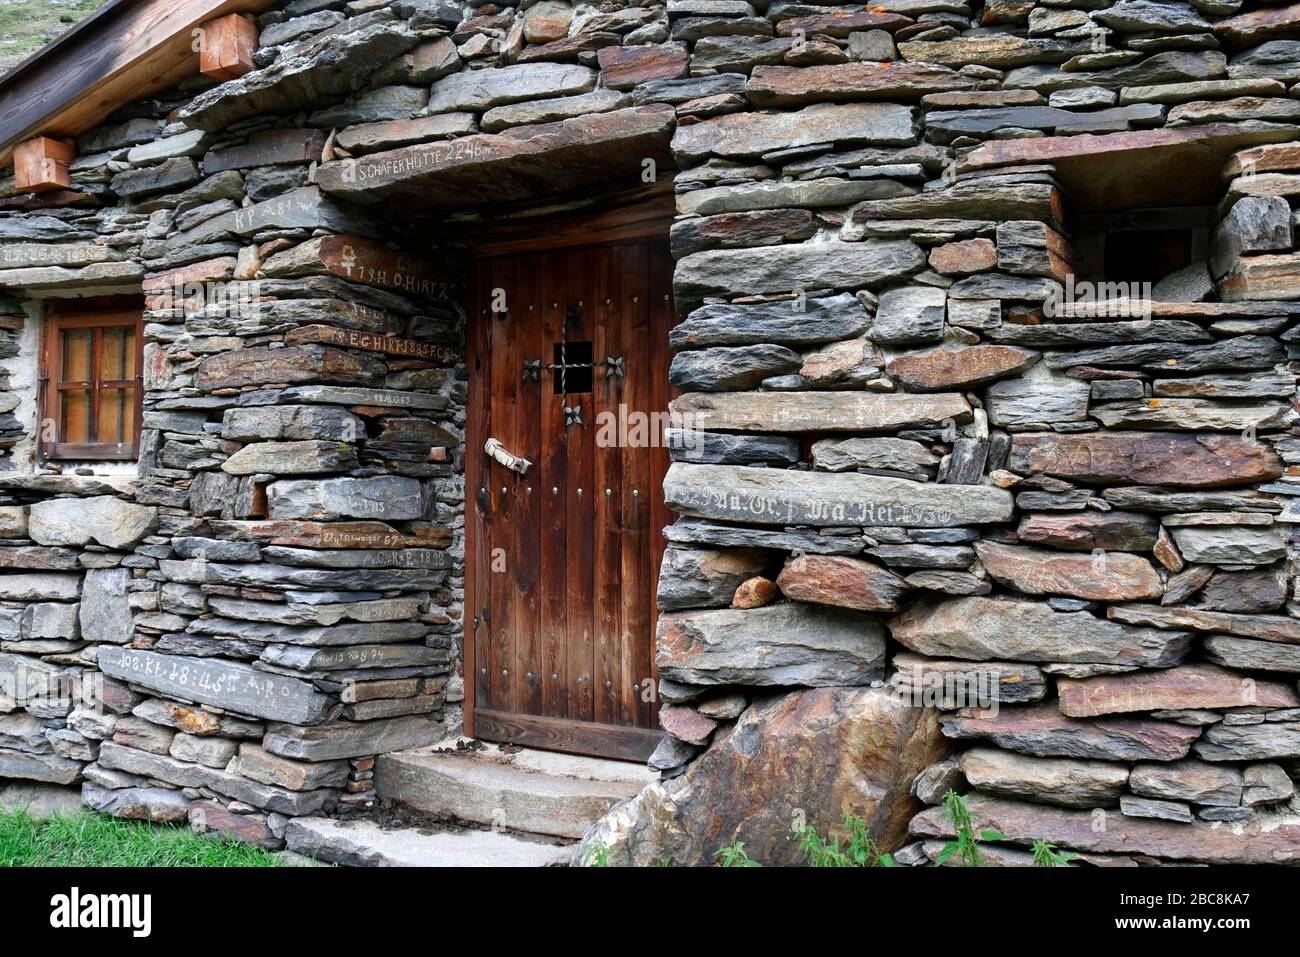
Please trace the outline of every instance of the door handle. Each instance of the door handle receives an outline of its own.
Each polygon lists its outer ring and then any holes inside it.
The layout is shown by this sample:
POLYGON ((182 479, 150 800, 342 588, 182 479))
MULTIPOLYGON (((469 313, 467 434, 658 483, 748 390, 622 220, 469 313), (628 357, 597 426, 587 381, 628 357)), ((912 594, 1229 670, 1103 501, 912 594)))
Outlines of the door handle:
POLYGON ((526 473, 532 463, 526 458, 514 454, 507 450, 495 437, 489 437, 484 444, 484 452, 500 464, 522 476, 526 473))

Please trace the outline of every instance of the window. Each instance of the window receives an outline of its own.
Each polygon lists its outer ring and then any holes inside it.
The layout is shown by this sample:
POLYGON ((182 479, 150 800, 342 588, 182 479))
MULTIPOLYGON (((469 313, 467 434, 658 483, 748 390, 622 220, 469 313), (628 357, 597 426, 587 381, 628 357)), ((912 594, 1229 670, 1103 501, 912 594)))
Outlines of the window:
POLYGON ((553 395, 592 393, 593 389, 593 343, 589 341, 566 341, 553 344, 553 395))
POLYGON ((1076 272, 1085 280, 1135 283, 1148 282, 1154 283, 1192 263, 1207 258, 1210 234, 1211 210, 1207 207, 1179 207, 1173 208, 1142 209, 1100 214, 1082 213, 1077 216, 1074 247, 1076 272))
POLYGON ((142 307, 138 301, 130 304, 81 302, 51 306, 46 319, 41 368, 42 420, 39 432, 41 459, 108 460, 131 460, 137 458, 142 396, 142 307))

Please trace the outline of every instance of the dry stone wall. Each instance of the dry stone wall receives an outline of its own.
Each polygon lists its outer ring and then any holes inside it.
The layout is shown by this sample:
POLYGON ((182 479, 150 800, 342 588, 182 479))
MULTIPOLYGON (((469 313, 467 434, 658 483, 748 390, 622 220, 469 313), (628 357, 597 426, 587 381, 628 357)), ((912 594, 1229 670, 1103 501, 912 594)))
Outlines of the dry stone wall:
MULTIPOLYGON (((1299 6, 1144 0, 889 0, 873 5, 734 0, 457 5, 423 0, 293 0, 263 17, 256 71, 226 83, 186 82, 170 96, 125 107, 80 138, 71 191, 27 197, 0 187, 0 355, 13 355, 42 298, 138 290, 145 294, 145 417, 138 477, 130 483, 14 462, 0 485, 0 775, 81 785, 87 804, 123 816, 182 821, 275 845, 286 817, 366 803, 373 754, 432 741, 454 722, 463 578, 464 293, 455 230, 526 194, 545 206, 654 160, 676 191, 675 452, 664 495, 681 517, 667 530, 656 647, 666 740, 650 761, 664 778, 592 831, 618 861, 703 863, 736 838, 772 863, 796 861, 792 819, 827 830, 855 812, 908 864, 933 860, 949 826, 935 807, 949 788, 968 792, 976 818, 1013 839, 996 861, 1023 864, 1025 845, 1043 837, 1094 862, 1293 862, 1300 854, 1294 781, 1300 774, 1300 614, 1295 603, 1295 335, 1300 290, 1293 204, 1300 193, 1299 6), (1057 308, 1112 269, 1097 234, 1151 225, 1150 207, 1165 208, 1155 224, 1184 234, 1180 261, 1068 314, 1057 308), (437 238, 394 215, 393 200, 452 208, 437 238)), ((0 448, 36 434, 28 396, 0 391, 0 448)))

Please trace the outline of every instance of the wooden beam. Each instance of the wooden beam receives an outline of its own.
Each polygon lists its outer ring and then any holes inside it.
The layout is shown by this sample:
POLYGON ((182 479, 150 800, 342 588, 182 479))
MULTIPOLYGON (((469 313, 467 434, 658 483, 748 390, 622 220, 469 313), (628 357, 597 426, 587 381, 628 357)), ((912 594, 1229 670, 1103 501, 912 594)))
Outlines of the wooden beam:
POLYGON ((29 192, 43 192, 70 187, 71 183, 68 167, 76 157, 75 144, 46 137, 36 137, 18 144, 14 151, 16 189, 29 192))
POLYGON ((139 0, 133 3, 117 3, 106 9, 89 27, 54 41, 0 81, 0 165, 7 162, 16 144, 39 134, 59 139, 72 138, 96 125, 116 107, 166 91, 183 79, 199 72, 199 54, 194 48, 194 30, 208 22, 236 12, 258 13, 272 6, 275 0, 139 0))
POLYGON ((238 78, 254 69, 253 56, 258 46, 258 30, 251 19, 238 14, 231 14, 204 24, 199 30, 200 73, 221 81, 238 78))

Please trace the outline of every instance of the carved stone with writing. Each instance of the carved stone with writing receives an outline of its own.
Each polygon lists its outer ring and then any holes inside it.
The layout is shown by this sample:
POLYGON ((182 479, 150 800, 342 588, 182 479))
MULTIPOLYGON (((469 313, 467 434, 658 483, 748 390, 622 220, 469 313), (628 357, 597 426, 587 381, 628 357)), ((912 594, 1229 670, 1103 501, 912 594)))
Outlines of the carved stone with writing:
POLYGON ((750 524, 836 526, 852 525, 921 528, 940 528, 1007 521, 1011 516, 1013 508, 1010 492, 987 486, 944 486, 893 478, 845 473, 800 472, 756 467, 696 465, 678 462, 672 465, 664 482, 665 504, 684 515, 750 524))

